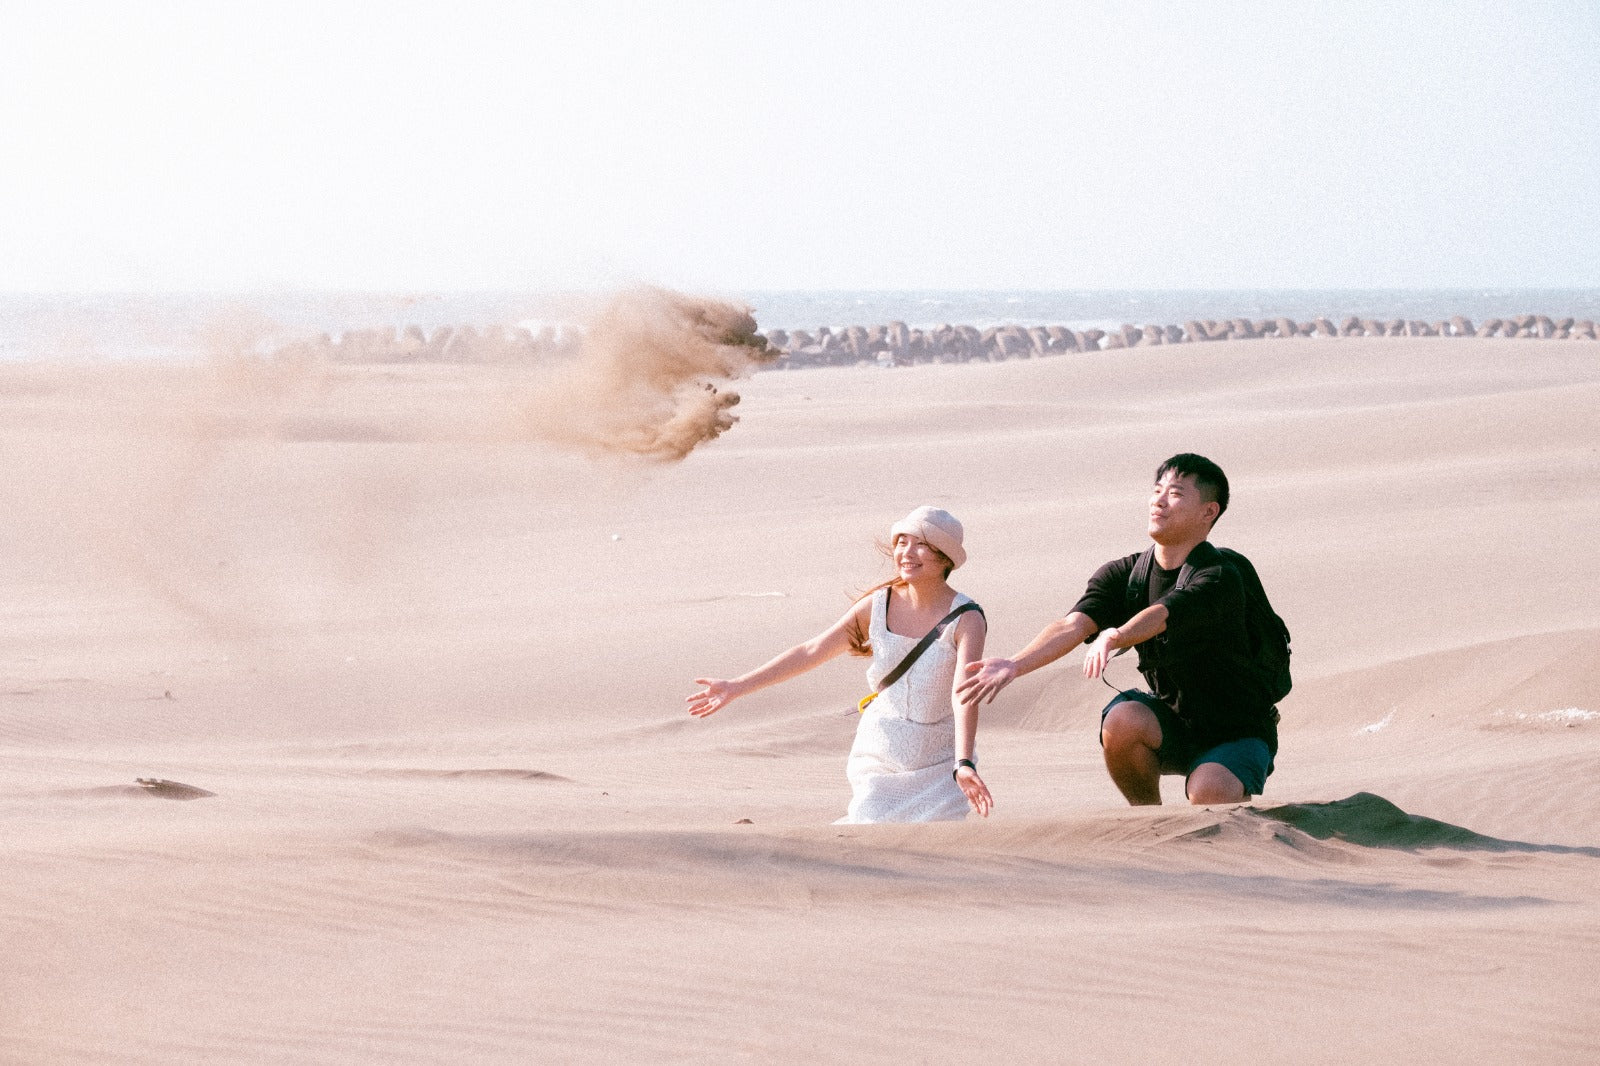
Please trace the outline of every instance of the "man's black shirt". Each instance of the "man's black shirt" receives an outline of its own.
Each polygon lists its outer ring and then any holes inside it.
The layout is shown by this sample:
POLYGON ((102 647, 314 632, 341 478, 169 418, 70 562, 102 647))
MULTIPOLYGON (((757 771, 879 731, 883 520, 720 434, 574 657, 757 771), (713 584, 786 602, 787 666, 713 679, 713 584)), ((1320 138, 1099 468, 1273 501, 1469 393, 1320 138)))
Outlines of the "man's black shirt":
POLYGON ((1174 587, 1181 572, 1181 566, 1169 570, 1161 567, 1152 561, 1148 583, 1148 592, 1146 606, 1158 603, 1174 587))
POLYGON ((1275 753, 1277 745, 1277 713, 1249 664, 1249 646, 1244 623, 1244 587, 1239 575, 1207 541, 1192 550, 1187 561, 1195 567, 1184 589, 1175 588, 1179 569, 1167 570, 1151 565, 1147 603, 1130 603, 1128 586, 1139 552, 1107 563, 1097 570, 1073 610, 1087 615, 1099 629, 1122 626, 1147 605, 1163 604, 1169 613, 1164 633, 1137 646, 1140 669, 1152 691, 1190 724, 1196 742, 1206 746, 1246 737, 1261 737, 1275 753))

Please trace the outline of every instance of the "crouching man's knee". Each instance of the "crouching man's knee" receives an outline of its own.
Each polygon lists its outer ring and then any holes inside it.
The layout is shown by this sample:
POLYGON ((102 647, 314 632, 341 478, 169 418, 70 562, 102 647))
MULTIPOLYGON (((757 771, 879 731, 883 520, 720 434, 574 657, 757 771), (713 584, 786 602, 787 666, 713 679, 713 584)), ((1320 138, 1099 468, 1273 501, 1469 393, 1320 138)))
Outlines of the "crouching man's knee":
POLYGON ((1137 747, 1154 751, 1160 749, 1162 742, 1162 734, 1159 722, 1154 713, 1144 704, 1134 701, 1116 703, 1104 716, 1101 727, 1101 743, 1108 753, 1122 752, 1137 747))
POLYGON ((1186 782, 1186 793, 1191 803, 1196 805, 1238 803, 1249 798, 1242 783, 1236 775, 1220 763, 1208 762, 1198 765, 1189 775, 1186 782))

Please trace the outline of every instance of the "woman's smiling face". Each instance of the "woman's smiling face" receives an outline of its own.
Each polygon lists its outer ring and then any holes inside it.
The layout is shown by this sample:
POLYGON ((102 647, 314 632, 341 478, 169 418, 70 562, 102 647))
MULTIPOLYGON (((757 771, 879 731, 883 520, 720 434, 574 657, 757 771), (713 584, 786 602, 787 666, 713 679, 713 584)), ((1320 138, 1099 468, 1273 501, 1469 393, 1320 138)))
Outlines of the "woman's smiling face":
POLYGON ((916 535, 902 533, 895 536, 893 542, 893 555, 897 576, 904 580, 910 581, 931 576, 945 577, 951 562, 934 547, 916 535))

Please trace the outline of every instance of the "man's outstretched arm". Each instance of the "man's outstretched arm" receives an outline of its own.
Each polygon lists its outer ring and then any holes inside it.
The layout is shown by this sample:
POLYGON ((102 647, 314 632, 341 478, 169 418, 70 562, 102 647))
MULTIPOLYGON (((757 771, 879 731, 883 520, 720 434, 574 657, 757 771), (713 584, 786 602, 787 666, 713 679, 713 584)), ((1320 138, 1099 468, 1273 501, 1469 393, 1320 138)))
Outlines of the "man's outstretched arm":
POLYGON ((1108 627, 1100 632, 1086 654, 1083 667, 1084 677, 1092 679, 1100 677, 1106 665, 1117 652, 1134 646, 1165 632, 1168 615, 1168 607, 1158 603, 1139 612, 1120 627, 1108 627))
POLYGON ((1016 678, 1043 667, 1065 655, 1098 630, 1096 623, 1085 614, 1074 612, 1049 624, 1020 652, 1011 658, 988 658, 969 664, 966 668, 967 675, 957 687, 956 692, 962 703, 975 706, 992 701, 1004 687, 1016 678))

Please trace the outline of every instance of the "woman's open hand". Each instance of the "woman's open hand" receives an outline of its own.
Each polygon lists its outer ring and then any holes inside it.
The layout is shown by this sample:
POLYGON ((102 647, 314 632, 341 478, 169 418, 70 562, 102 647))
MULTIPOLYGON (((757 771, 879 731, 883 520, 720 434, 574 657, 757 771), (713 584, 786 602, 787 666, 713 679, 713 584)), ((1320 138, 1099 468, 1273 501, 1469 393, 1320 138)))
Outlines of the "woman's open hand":
POLYGON ((992 795, 976 771, 969 767, 963 766, 958 769, 955 779, 974 810, 982 816, 987 818, 994 805, 992 795))
POLYGON ((694 683, 704 686, 704 690, 686 697, 690 715, 698 717, 709 716, 743 693, 743 688, 735 681, 717 679, 697 678, 694 683))

